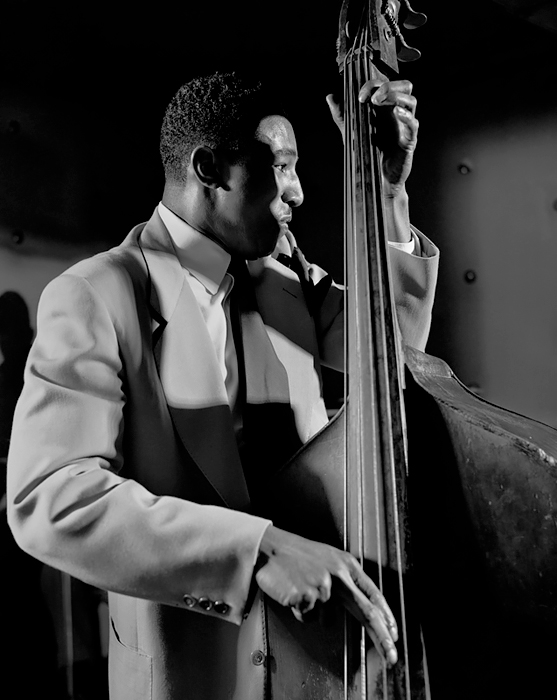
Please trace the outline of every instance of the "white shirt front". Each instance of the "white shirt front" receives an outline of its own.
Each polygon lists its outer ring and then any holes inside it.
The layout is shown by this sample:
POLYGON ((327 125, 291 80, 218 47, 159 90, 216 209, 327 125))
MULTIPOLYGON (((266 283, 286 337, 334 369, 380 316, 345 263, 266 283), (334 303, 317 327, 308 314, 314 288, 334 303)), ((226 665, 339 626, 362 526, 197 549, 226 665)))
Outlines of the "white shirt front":
POLYGON ((236 432, 241 428, 241 415, 237 405, 239 381, 237 357, 233 339, 230 317, 230 295, 234 282, 232 275, 227 272, 231 258, 230 254, 215 242, 192 227, 176 215, 161 202, 158 206, 158 212, 172 239, 180 262, 188 277, 188 281, 198 303, 212 342, 223 377, 232 413, 236 432))

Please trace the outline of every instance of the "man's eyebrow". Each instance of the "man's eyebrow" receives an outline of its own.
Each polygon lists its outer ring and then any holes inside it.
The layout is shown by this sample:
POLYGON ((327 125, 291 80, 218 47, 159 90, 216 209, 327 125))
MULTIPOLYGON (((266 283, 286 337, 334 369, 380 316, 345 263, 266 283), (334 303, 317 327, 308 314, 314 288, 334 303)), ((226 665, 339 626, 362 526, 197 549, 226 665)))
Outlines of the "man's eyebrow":
POLYGON ((288 148, 286 149, 278 149, 272 153, 276 156, 287 156, 298 157, 297 151, 293 149, 288 148))

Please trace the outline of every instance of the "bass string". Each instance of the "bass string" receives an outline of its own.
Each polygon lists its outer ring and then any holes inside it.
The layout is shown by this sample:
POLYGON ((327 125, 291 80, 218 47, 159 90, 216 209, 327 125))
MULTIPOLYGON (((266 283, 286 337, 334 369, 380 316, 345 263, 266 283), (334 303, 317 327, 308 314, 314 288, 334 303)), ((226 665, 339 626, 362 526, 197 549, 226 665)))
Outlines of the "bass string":
MULTIPOLYGON (((377 198, 380 194, 375 179, 369 177, 373 152, 369 147, 369 109, 356 101, 356 129, 358 148, 355 152, 360 161, 356 170, 359 177, 361 224, 353 232, 359 238, 360 254, 358 267, 361 272, 361 282, 358 289, 357 298, 366 300, 358 319, 361 325, 366 327, 365 345, 360 344, 360 356, 366 360, 361 375, 370 379, 360 383, 364 394, 361 404, 365 409, 363 419, 359 426, 360 434, 368 433, 368 442, 364 457, 371 456, 359 465, 362 475, 362 482, 368 481, 371 470, 376 551, 378 564, 378 582, 381 592, 385 590, 382 564, 384 559, 385 524, 383 520, 385 492, 385 480, 382 467, 382 445, 384 441, 382 436, 384 403, 378 383, 382 358, 378 346, 383 328, 377 328, 377 322, 380 318, 376 308, 377 273, 370 264, 376 260, 376 254, 369 236, 371 231, 377 231, 381 223, 377 214, 377 198)), ((366 25, 359 48, 355 71, 358 91, 369 79, 367 46, 369 42, 369 32, 366 25)), ((388 697, 388 678, 386 665, 382 664, 383 697, 388 697)), ((369 500, 362 495, 362 513, 365 520, 370 518, 369 500)), ((369 523, 362 530, 362 551, 367 552, 365 537, 370 530, 369 523)), ((367 681, 362 682, 362 696, 367 697, 367 681)), ((365 669, 367 655, 363 656, 362 661, 365 669)), ((370 485, 366 482, 366 494, 370 485)))
MULTIPOLYGON (((349 315, 350 311, 348 301, 352 253, 350 248, 351 242, 349 233, 352 226, 352 163, 351 122, 352 118, 351 101, 351 77, 345 60, 343 73, 344 83, 344 98, 343 102, 344 112, 344 225, 344 272, 345 294, 344 333, 344 355, 345 361, 344 384, 344 410, 343 419, 344 423, 343 462, 343 546, 345 551, 349 550, 348 533, 348 516, 349 512, 348 499, 349 458, 348 451, 349 410, 348 401, 348 379, 350 375, 349 354, 349 315)), ((344 622, 344 655, 343 662, 344 684, 344 700, 349 700, 349 651, 348 642, 350 638, 349 631, 349 620, 345 611, 343 618, 344 622)))
MULTIPOLYGON (((345 278, 347 297, 345 319, 345 340, 346 376, 354 378, 358 374, 357 357, 354 353, 355 343, 350 343, 352 331, 358 327, 354 303, 353 287, 357 284, 353 230, 357 222, 355 203, 357 192, 358 182, 355 169, 357 164, 353 155, 355 143, 355 125, 356 111, 353 106, 354 83, 351 65, 345 64, 344 77, 345 92, 344 97, 345 153, 345 278)), ((360 480, 362 476, 361 465, 362 447, 359 438, 361 431, 358 427, 361 419, 359 408, 359 385, 345 380, 345 418, 344 529, 344 541, 345 549, 350 551, 363 561, 362 542, 362 515, 363 511, 360 496, 363 490, 360 480), (356 510, 356 533, 352 527, 354 520, 354 510, 356 510), (358 495, 354 499, 354 491, 358 495)), ((349 633, 348 620, 345 629, 344 665, 345 671, 345 697, 348 697, 348 669, 356 649, 350 647, 352 637, 349 633)), ((362 661, 362 634, 360 638, 359 665, 361 670, 365 669, 365 665, 362 661)), ((361 688, 365 688, 365 678, 361 688)))
MULTIPOLYGON (((349 203, 346 230, 349 239, 347 243, 347 256, 349 272, 347 276, 350 299, 348 316, 352 332, 346 335, 356 340, 348 353, 350 372, 353 377, 367 376, 371 365, 370 358, 361 355, 355 348, 370 347, 370 292, 364 262, 367 255, 367 240, 364 234, 368 226, 366 207, 357 206, 365 197, 362 167, 365 143, 362 139, 361 110, 356 98, 356 87, 361 84, 361 76, 356 63, 351 63, 344 72, 347 81, 346 98, 346 126, 351 128, 346 138, 346 169, 350 176, 347 181, 347 199, 349 203)), ((366 382, 358 381, 353 383, 349 409, 346 413, 352 422, 346 434, 351 441, 347 451, 351 478, 346 491, 351 487, 358 493, 348 502, 356 506, 357 535, 350 534, 349 539, 353 553, 356 549, 361 563, 365 560, 365 533, 369 526, 369 489, 365 489, 365 481, 370 470, 375 481, 372 490, 375 500, 372 508, 379 520, 380 510, 380 489, 377 451, 372 448, 378 442, 375 437, 369 438, 369 433, 376 434, 378 425, 377 409, 373 392, 369 392, 366 382), (372 454, 371 470, 366 467, 367 457, 372 454)), ((366 664, 367 649, 365 632, 362 627, 359 653, 362 697, 366 698, 367 690, 366 664)), ((378 560, 383 560, 382 528, 377 520, 375 529, 378 560)), ((379 588, 383 590, 382 571, 379 567, 379 588)), ((384 673, 385 689, 387 681, 384 673)))
MULTIPOLYGON (((357 159, 351 157, 355 150, 357 110, 353 108, 354 90, 355 83, 353 78, 352 67, 344 73, 349 79, 346 120, 350 127, 350 136, 348 140, 349 166, 351 189, 349 211, 351 212, 350 225, 346 227, 348 238, 348 260, 349 274, 346 279, 349 298, 348 303, 348 311, 350 331, 347 335, 349 346, 347 357, 349 365, 349 374, 352 378, 360 376, 358 364, 359 357, 355 350, 361 343, 360 338, 356 336, 354 344, 350 345, 350 338, 358 335, 361 328, 358 322, 358 295, 352 292, 360 286, 360 279, 358 274, 356 240, 353 229, 359 225, 358 209, 354 205, 359 193, 360 182, 357 159)), ((361 382, 352 383, 348 398, 347 414, 349 423, 346 435, 350 443, 347 449, 347 458, 348 462, 347 489, 348 507, 356 506, 356 534, 351 530, 348 536, 348 546, 363 564, 364 559, 363 544, 364 505, 362 501, 363 493, 363 456, 364 448, 362 441, 361 382)), ((365 655, 365 630, 360 626, 359 663, 361 678, 361 689, 363 694, 367 685, 365 655)), ((353 513, 348 513, 347 522, 349 528, 353 521, 353 513)), ((357 650, 349 650, 352 654, 357 650)))

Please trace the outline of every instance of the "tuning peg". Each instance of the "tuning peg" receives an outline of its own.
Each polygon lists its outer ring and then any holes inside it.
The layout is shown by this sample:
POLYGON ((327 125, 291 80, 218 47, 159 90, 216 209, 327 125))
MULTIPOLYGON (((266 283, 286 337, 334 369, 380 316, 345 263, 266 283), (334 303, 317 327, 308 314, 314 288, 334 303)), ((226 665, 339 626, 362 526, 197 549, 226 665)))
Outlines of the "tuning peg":
POLYGON ((408 29, 414 29, 423 26, 427 20, 427 16, 423 13, 414 11, 410 4, 409 0, 404 0, 405 5, 407 10, 406 15, 403 22, 403 26, 408 29))
POLYGON ((404 62, 411 62, 416 60, 421 57, 421 53, 418 49, 408 46, 404 40, 400 37, 400 45, 397 52, 397 57, 399 61, 404 62))
POLYGON ((387 5, 383 13, 388 26, 393 35, 396 37, 398 46, 397 51, 397 57, 400 62, 410 62, 416 60, 421 57, 421 52, 407 44, 400 30, 395 16, 392 11, 391 7, 387 5))

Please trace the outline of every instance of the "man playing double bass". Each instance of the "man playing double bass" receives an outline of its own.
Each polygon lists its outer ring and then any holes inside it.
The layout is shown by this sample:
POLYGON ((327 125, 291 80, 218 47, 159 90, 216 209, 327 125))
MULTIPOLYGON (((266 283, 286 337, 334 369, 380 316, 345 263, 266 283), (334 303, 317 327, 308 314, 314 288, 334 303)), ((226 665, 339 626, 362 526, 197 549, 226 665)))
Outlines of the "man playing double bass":
MULTIPOLYGON (((48 285, 39 304, 37 335, 26 366, 25 385, 15 413, 8 465, 9 521, 18 544, 31 555, 110 593, 110 687, 112 700, 254 699, 264 697, 268 665, 263 592, 301 617, 315 606, 336 598, 361 622, 389 664, 396 663, 397 625, 381 593, 350 554, 278 529, 268 520, 253 514, 249 497, 266 492, 270 475, 327 422, 319 372, 321 364, 343 370, 343 292, 319 267, 306 263, 290 230, 291 217, 304 198, 296 170, 298 150, 293 128, 274 97, 259 84, 236 74, 217 73, 186 83, 169 103, 161 129, 161 154, 166 177, 163 195, 150 220, 134 228, 119 246, 75 265, 48 285)), ((399 325, 405 342, 423 349, 428 333, 436 277, 437 249, 409 225, 405 186, 417 137, 416 102, 407 81, 365 85, 359 96, 387 113, 383 167, 386 216, 399 325)), ((342 129, 341 108, 328 96, 333 118, 342 129)))

